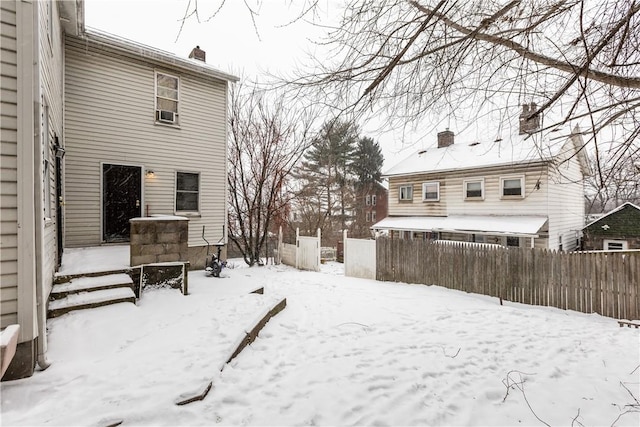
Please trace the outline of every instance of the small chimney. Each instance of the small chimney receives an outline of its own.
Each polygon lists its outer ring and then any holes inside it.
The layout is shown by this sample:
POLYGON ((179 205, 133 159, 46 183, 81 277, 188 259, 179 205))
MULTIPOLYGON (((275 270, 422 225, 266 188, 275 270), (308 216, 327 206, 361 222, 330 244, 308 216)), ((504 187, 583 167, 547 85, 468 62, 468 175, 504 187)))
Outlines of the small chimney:
POLYGON ((537 111, 537 106, 534 102, 530 104, 522 104, 522 112, 519 119, 519 135, 526 134, 535 132, 540 129, 541 115, 542 114, 538 114, 532 117, 529 117, 537 111))
POLYGON ((442 148, 447 147, 454 144, 454 132, 451 131, 447 128, 446 130, 438 133, 437 136, 438 144, 438 148, 442 148))
POLYGON ((191 52, 188 57, 191 58, 199 60, 206 63, 206 53, 203 49, 202 51, 199 46, 196 46, 191 52))

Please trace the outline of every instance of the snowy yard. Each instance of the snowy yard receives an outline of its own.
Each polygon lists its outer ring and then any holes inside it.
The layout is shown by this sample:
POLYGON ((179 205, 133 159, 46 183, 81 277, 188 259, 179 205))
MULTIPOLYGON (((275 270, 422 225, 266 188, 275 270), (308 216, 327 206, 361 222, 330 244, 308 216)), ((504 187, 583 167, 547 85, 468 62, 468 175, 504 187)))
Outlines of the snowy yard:
POLYGON ((49 321, 49 356, 52 366, 29 379, 2 383, 2 425, 84 425, 105 426, 122 419, 124 425, 544 425, 640 425, 640 329, 619 328, 615 319, 506 302, 502 307, 497 299, 428 286, 387 283, 343 277, 340 264, 330 263, 320 273, 302 272, 283 266, 225 269, 223 279, 206 278, 201 270, 189 273, 189 297, 174 290, 145 291, 137 306, 125 304, 72 313, 49 321), (269 322, 257 340, 220 372, 233 347, 264 309, 281 297, 287 297, 287 308, 269 322), (198 391, 213 379, 213 388, 205 400, 178 407, 174 402, 185 393, 198 391), (245 289, 264 285, 265 295, 245 294, 245 289))

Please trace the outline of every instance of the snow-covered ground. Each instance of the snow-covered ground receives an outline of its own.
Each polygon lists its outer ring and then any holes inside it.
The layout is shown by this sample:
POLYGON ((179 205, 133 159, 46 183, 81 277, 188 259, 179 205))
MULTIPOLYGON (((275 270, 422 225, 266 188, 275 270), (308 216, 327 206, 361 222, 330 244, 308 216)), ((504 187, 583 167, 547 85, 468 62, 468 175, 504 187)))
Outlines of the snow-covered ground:
POLYGON ((502 306, 497 299, 429 286, 386 283, 343 277, 341 264, 329 263, 320 273, 302 272, 283 266, 225 269, 223 279, 209 278, 201 270, 189 273, 191 295, 185 297, 173 289, 145 291, 137 306, 125 304, 71 313, 49 321, 49 358, 53 365, 28 379, 2 383, 2 425, 105 425, 121 419, 124 425, 544 425, 640 425, 640 329, 620 328, 614 319, 566 311, 508 303, 502 306), (288 307, 269 322, 257 340, 220 372, 231 350, 260 312, 284 296, 288 307), (211 380, 214 387, 204 400, 179 407, 175 403, 183 394, 200 391, 211 380), (246 294, 245 289, 265 286, 265 295, 246 294))

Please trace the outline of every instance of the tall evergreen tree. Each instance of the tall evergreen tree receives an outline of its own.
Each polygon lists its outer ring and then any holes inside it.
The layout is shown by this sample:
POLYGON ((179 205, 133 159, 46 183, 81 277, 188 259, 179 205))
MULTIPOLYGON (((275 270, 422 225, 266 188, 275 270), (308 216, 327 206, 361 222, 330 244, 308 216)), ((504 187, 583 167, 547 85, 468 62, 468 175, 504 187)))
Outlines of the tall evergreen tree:
POLYGON ((362 137, 358 139, 356 147, 353 153, 353 159, 351 163, 351 169, 356 179, 357 186, 379 182, 381 178, 381 171, 384 159, 379 144, 370 137, 362 137))
POLYGON ((315 209, 317 217, 314 222, 322 230, 324 235, 332 239, 339 230, 338 225, 345 230, 349 211, 352 206, 353 194, 352 190, 351 160, 358 137, 358 127, 352 123, 335 119, 324 123, 316 138, 312 142, 311 148, 306 152, 297 176, 302 182, 299 201, 301 205, 300 210, 315 209))

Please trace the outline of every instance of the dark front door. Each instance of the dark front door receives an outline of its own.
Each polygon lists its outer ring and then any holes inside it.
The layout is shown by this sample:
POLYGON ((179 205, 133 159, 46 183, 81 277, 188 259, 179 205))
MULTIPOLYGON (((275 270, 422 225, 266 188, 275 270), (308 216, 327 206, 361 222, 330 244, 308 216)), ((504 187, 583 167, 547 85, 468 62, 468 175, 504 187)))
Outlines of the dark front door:
POLYGON ((129 240, 130 232, 129 219, 141 216, 141 187, 142 167, 107 164, 103 164, 103 241, 108 242, 123 242, 129 240))

